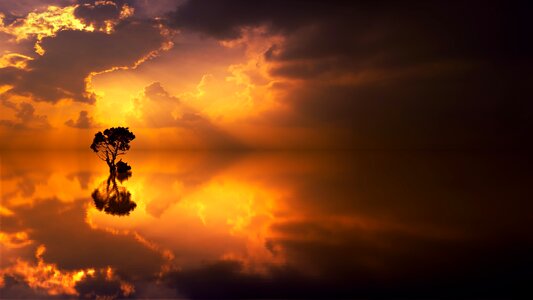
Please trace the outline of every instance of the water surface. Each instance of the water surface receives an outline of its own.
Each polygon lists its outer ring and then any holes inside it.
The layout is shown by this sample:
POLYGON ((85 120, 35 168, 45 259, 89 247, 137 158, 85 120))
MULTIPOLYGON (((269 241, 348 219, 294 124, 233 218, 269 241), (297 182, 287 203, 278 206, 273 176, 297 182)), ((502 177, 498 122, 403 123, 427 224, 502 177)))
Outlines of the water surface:
POLYGON ((526 154, 506 153, 413 152, 289 152, 247 153, 213 152, 133 152, 124 158, 134 167, 130 178, 109 178, 107 166, 90 152, 5 152, 1 154, 0 296, 4 298, 23 297, 37 298, 63 296, 94 297, 98 296, 166 298, 305 297, 331 298, 479 296, 484 297, 503 297, 526 291, 531 274, 533 176, 531 160, 526 154))

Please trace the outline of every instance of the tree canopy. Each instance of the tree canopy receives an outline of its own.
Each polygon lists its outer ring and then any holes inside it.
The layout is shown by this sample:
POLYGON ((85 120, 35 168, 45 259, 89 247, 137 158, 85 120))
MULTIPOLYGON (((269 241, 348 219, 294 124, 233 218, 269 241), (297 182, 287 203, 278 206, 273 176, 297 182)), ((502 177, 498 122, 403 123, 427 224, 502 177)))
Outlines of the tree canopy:
POLYGON ((130 143, 136 136, 130 131, 128 127, 112 127, 100 132, 96 133, 90 148, 98 155, 98 157, 106 162, 110 168, 110 172, 115 170, 115 161, 117 156, 125 154, 130 148, 130 143))

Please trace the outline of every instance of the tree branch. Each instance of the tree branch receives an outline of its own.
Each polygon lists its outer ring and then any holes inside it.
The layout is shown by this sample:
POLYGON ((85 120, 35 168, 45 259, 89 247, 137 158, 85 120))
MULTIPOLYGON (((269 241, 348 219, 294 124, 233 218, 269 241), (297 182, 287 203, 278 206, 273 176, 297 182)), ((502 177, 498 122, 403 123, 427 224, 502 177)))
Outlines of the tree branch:
POLYGON ((106 160, 104 156, 103 157, 103 153, 99 152, 96 153, 97 155, 100 159, 105 161, 106 160))

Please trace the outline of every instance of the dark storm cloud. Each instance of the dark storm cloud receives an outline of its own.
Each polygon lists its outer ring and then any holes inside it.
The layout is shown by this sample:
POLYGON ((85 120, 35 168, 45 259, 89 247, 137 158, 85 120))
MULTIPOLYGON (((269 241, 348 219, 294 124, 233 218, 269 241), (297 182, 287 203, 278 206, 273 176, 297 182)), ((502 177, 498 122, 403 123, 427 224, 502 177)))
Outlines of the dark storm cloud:
POLYGON ((78 118, 74 121, 75 120, 70 119, 65 122, 65 126, 66 125, 70 127, 84 129, 97 127, 98 126, 93 119, 88 113, 87 111, 83 110, 84 111, 80 111, 78 118))
POLYGON ((288 59, 324 57, 342 53, 356 60, 362 60, 361 54, 382 54, 402 56, 409 59, 440 56, 464 56, 469 55, 477 57, 481 54, 499 56, 512 53, 516 55, 526 56, 529 52, 522 47, 531 31, 526 25, 526 14, 518 5, 506 3, 502 1, 492 1, 461 3, 446 3, 435 1, 420 2, 416 1, 398 2, 314 1, 261 1, 229 0, 221 1, 191 0, 177 7, 176 11, 168 16, 173 25, 180 28, 195 30, 219 38, 237 38, 242 28, 248 26, 267 25, 273 31, 280 31, 288 35, 291 42, 284 46, 282 58, 288 59), (298 35, 290 36, 297 31, 298 35))
POLYGON ((54 103, 62 99, 72 99, 79 102, 94 103, 96 97, 91 91, 87 91, 86 78, 93 72, 101 72, 116 67, 130 67, 150 52, 159 49, 165 40, 154 22, 126 21, 116 26, 112 35, 101 32, 67 31, 59 31, 55 37, 44 38, 40 44, 45 51, 44 55, 28 62, 27 68, 14 70, 10 68, 0 69, 0 77, 6 78, 6 82, 15 86, 5 94, 29 96, 38 101, 45 101, 54 103))
POLYGON ((266 115, 265 122, 275 120, 291 126, 317 127, 329 126, 348 130, 353 136, 342 144, 363 147, 442 147, 513 146, 529 144, 528 133, 533 128, 530 84, 532 80, 530 73, 532 46, 526 39, 533 34, 526 15, 527 7, 521 4, 498 1, 448 3, 435 1, 378 2, 332 1, 196 1, 192 0, 180 6, 169 17, 178 28, 195 31, 221 39, 239 38, 242 27, 265 25, 274 33, 282 33, 286 40, 265 51, 265 57, 270 64, 271 75, 281 79, 299 79, 302 83, 293 89, 289 88, 287 98, 277 100, 290 106, 293 113, 288 115, 266 115))
POLYGON ((215 37, 223 39, 230 39, 240 37, 240 29, 244 26, 270 25, 272 30, 291 30, 309 22, 317 17, 325 16, 333 17, 335 12, 342 11, 344 7, 350 6, 343 2, 332 3, 324 1, 282 1, 278 0, 270 1, 252 1, 240 0, 210 1, 203 0, 199 1, 189 1, 179 6, 177 10, 169 15, 173 25, 180 28, 196 30, 215 37))
POLYGON ((292 113, 283 115, 277 113, 265 115, 265 122, 270 120, 291 126, 331 126, 341 128, 349 128, 353 137, 356 144, 369 147, 454 147, 488 145, 513 145, 524 142, 531 127, 531 105, 519 90, 512 90, 513 82, 490 72, 491 68, 479 68, 469 66, 465 69, 451 70, 437 68, 429 74, 425 71, 420 74, 401 74, 397 77, 356 85, 350 85, 319 82, 290 90, 288 98, 291 102, 292 113))
POLYGON ((106 21, 114 22, 123 17, 125 17, 120 15, 126 13, 126 14, 133 13, 135 17, 143 19, 151 19, 163 16, 174 10, 176 6, 186 1, 187 0, 159 0, 155 1, 151 0, 108 0, 104 1, 98 0, 78 0, 77 3, 79 5, 74 12, 75 16, 81 19, 87 24, 91 24, 97 28, 106 28, 106 21), (133 8, 133 12, 129 10, 133 8))
POLYGON ((118 20, 125 5, 129 6, 128 1, 116 0, 111 1, 109 0, 105 1, 89 0, 78 0, 79 5, 74 11, 74 15, 78 18, 82 20, 86 24, 90 24, 97 28, 106 28, 106 21, 114 21, 118 20))
POLYGON ((135 9, 136 16, 141 17, 146 17, 150 18, 163 16, 170 12, 174 11, 176 6, 188 0, 159 0, 155 1, 151 0, 132 0, 131 3, 135 9))
POLYGON ((17 81, 20 77, 21 72, 19 68, 8 66, 9 67, 0 68, 0 84, 12 84, 17 81))
POLYGON ((0 288, 0 293, 2 296, 2 298, 10 299, 20 299, 24 298, 29 299, 37 299, 42 298, 46 296, 33 289, 25 282, 13 276, 5 275, 3 279, 4 283, 0 288))
POLYGON ((101 298, 105 299, 107 298, 111 299, 120 297, 125 299, 126 295, 122 294, 120 287, 120 282, 115 280, 108 280, 100 274, 94 277, 90 277, 81 281, 76 284, 76 291, 84 298, 101 298))

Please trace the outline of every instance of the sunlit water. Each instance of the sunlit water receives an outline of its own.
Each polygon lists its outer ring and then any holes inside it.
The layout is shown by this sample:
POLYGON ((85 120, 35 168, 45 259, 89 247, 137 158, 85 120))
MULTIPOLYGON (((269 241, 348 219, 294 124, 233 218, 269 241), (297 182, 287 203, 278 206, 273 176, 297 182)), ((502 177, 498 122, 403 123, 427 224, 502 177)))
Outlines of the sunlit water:
POLYGON ((416 152, 294 152, 288 153, 132 152, 123 159, 133 166, 131 178, 109 179, 107 166, 92 153, 88 152, 10 152, 1 154, 0 296, 42 298, 46 296, 184 298, 285 297, 362 297, 503 296, 525 290, 531 277, 532 173, 530 158, 526 155, 502 153, 416 152))

